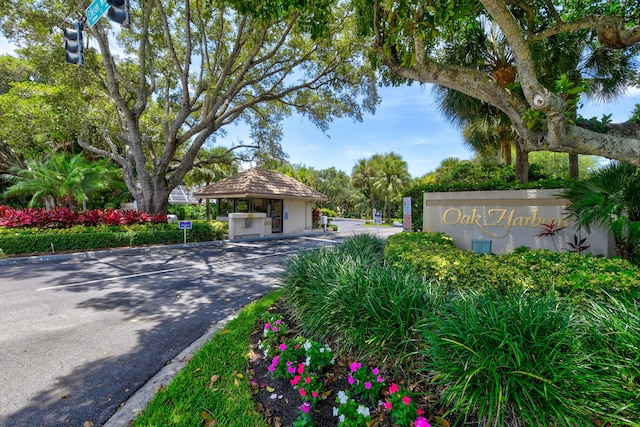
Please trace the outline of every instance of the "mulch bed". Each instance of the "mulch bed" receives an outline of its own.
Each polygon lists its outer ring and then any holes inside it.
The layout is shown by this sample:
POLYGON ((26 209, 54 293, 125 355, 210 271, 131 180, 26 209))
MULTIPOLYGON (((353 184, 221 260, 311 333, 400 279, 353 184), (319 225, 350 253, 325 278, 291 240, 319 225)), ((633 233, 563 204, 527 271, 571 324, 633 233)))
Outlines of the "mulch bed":
MULTIPOLYGON (((272 427, 290 427, 300 414, 300 408, 302 401, 298 391, 285 379, 275 379, 268 370, 271 361, 264 358, 257 344, 261 340, 264 324, 258 322, 253 333, 251 342, 253 350, 250 358, 249 379, 254 395, 257 410, 264 415, 268 425, 272 427)), ((331 392, 326 399, 319 401, 311 412, 314 425, 324 427, 337 426, 338 418, 333 415, 333 408, 338 406, 335 401, 338 391, 352 389, 347 380, 349 373, 349 361, 337 359, 335 364, 326 368, 324 379, 324 389, 331 392)), ((436 389, 432 386, 423 386, 419 385, 412 388, 421 408, 426 411, 425 416, 432 426, 438 426, 448 427, 449 423, 437 416, 443 412, 435 410, 434 403, 437 399, 436 389), (440 424, 436 423, 439 418, 440 424)), ((381 406, 370 408, 371 412, 371 422, 368 427, 393 427, 392 419, 381 406)), ((296 325, 283 305, 279 303, 270 308, 270 313, 281 315, 289 328, 288 333, 292 338, 298 335, 296 325)))

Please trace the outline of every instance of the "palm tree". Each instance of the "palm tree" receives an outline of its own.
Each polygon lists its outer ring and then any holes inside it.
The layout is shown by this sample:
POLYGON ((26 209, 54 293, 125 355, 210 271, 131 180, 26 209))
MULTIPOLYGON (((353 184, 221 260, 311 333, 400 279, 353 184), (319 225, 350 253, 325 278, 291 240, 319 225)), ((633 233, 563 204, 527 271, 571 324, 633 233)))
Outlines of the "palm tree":
MULTIPOLYGON (((238 172, 238 163, 233 154, 226 147, 214 147, 210 149, 202 148, 198 154, 194 166, 190 172, 186 174, 184 179, 187 187, 191 187, 203 184, 208 185, 235 174, 238 172)), ((207 198, 206 203, 206 218, 209 222, 211 215, 209 202, 207 198)))
POLYGON ((4 178, 14 183, 2 194, 6 197, 25 195, 32 196, 28 206, 34 206, 38 201, 42 202, 47 209, 51 209, 55 206, 77 208, 80 203, 84 205, 92 193, 107 188, 112 178, 112 172, 108 167, 108 162, 104 160, 90 162, 81 154, 70 156, 65 153, 54 153, 47 161, 34 160, 27 163, 27 168, 11 170, 12 175, 4 175, 4 178))
MULTIPOLYGON (((457 91, 440 86, 434 86, 434 94, 440 110, 451 123, 462 130, 464 142, 483 158, 497 153, 499 165, 503 163, 512 164, 512 146, 516 144, 516 175, 521 182, 528 181, 526 162, 527 153, 518 148, 510 119, 500 110, 488 104, 457 91)), ((481 70, 491 75, 496 82, 503 87, 508 87, 516 81, 516 69, 513 65, 513 56, 505 39, 494 25, 487 28, 478 22, 476 27, 465 28, 459 41, 445 49, 448 59, 466 64, 474 64, 481 70)))
POLYGON ((370 210, 367 216, 372 215, 375 208, 375 193, 373 185, 375 174, 374 157, 371 159, 360 159, 352 169, 351 182, 351 186, 356 189, 361 191, 363 195, 369 199, 370 207, 369 205, 370 210))
POLYGON ((411 177, 408 171, 408 167, 406 162, 402 160, 401 156, 395 153, 391 152, 377 157, 375 162, 376 170, 373 181, 373 187, 384 197, 385 201, 383 212, 386 212, 386 218, 391 219, 390 208, 391 199, 400 197, 410 181, 411 177))
POLYGON ((590 226, 597 225, 607 226, 614 236, 616 248, 616 254, 628 260, 636 253, 640 239, 640 169, 632 165, 617 162, 613 162, 608 165, 589 173, 584 179, 572 182, 560 195, 571 202, 568 208, 571 217, 575 218, 577 225, 590 233, 590 226))

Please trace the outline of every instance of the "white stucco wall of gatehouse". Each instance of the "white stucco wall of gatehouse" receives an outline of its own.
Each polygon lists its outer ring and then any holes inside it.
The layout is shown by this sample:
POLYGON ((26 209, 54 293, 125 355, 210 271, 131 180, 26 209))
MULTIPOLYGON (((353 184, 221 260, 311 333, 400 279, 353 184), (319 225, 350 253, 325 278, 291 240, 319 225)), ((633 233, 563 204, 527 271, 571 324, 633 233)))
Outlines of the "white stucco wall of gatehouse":
POLYGON ((582 253, 591 253, 595 255, 614 256, 615 248, 613 238, 601 227, 592 228, 591 233, 576 229, 565 207, 569 204, 568 200, 557 197, 559 190, 516 190, 508 191, 451 192, 445 193, 424 193, 424 206, 423 231, 434 232, 443 232, 452 238, 459 248, 469 250, 473 248, 475 240, 476 248, 491 241, 491 253, 499 253, 512 252, 516 247, 525 246, 534 249, 546 248, 551 250, 566 251, 570 248, 569 243, 573 243, 575 235, 586 239, 585 244, 591 246, 582 253), (554 237, 536 237, 542 230, 542 224, 547 224, 552 221, 564 228, 554 237))
POLYGON ((283 199, 283 234, 299 234, 312 229, 312 208, 313 202, 299 199, 283 199))

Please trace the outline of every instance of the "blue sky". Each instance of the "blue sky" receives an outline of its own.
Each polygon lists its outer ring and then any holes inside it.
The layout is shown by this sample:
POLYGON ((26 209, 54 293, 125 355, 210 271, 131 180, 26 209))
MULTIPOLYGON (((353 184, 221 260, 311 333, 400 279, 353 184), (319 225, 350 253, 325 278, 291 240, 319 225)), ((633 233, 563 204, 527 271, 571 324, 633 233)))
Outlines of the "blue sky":
MULTIPOLYGON (((361 123, 349 119, 335 120, 325 134, 305 118, 297 115, 287 118, 284 123, 284 137, 281 143, 291 163, 319 169, 334 167, 350 174, 357 160, 392 151, 399 154, 408 165, 409 173, 416 178, 435 169, 443 159, 453 156, 463 159, 469 159, 474 155, 465 147, 459 130, 452 127, 443 117, 433 102, 431 85, 414 84, 410 86, 378 88, 381 100, 375 115, 366 115, 361 123)), ((632 89, 626 96, 610 104, 600 104, 587 101, 579 113, 588 118, 611 114, 614 122, 627 121, 635 104, 640 103, 640 89, 632 89)), ((226 127, 228 135, 221 143, 230 145, 240 140, 248 140, 248 128, 232 125, 226 127)), ((0 37, 0 53, 12 52, 12 46, 0 37)))
MULTIPOLYGON (((416 178, 436 169, 443 159, 453 156, 463 159, 473 158, 473 153, 464 146, 460 131, 446 121, 433 102, 431 85, 414 84, 410 86, 379 88, 382 101, 374 115, 367 115, 362 122, 355 122, 351 119, 335 120, 325 135, 306 119, 299 116, 289 117, 284 124, 284 135, 282 146, 292 164, 300 164, 319 169, 334 167, 350 174, 357 160, 393 151, 401 156, 407 163, 410 174, 416 178)), ((634 89, 625 96, 610 104, 601 104, 585 101, 579 113, 587 118, 596 117, 601 118, 603 114, 611 114, 614 122, 627 121, 635 104, 640 103, 640 89, 634 89)), ((229 133, 228 140, 248 139, 248 130, 231 125, 227 129, 229 133)))

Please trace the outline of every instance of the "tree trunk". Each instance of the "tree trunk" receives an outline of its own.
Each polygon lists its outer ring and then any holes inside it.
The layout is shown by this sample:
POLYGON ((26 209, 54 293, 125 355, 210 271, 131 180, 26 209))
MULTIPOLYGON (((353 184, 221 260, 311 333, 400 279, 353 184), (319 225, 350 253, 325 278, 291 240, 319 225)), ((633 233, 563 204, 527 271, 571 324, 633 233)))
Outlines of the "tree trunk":
POLYGON ((578 160, 579 162, 578 154, 569 153, 569 178, 572 179, 578 179, 579 177, 579 165, 578 160))
POLYGON ((502 142, 501 140, 502 145, 504 164, 508 165, 512 165, 513 162, 511 148, 511 139, 508 138, 503 135, 502 138, 502 142))
POLYGON ((524 150, 519 143, 516 143, 516 178, 519 182, 523 184, 528 182, 528 173, 529 169, 528 158, 528 151, 524 150))

